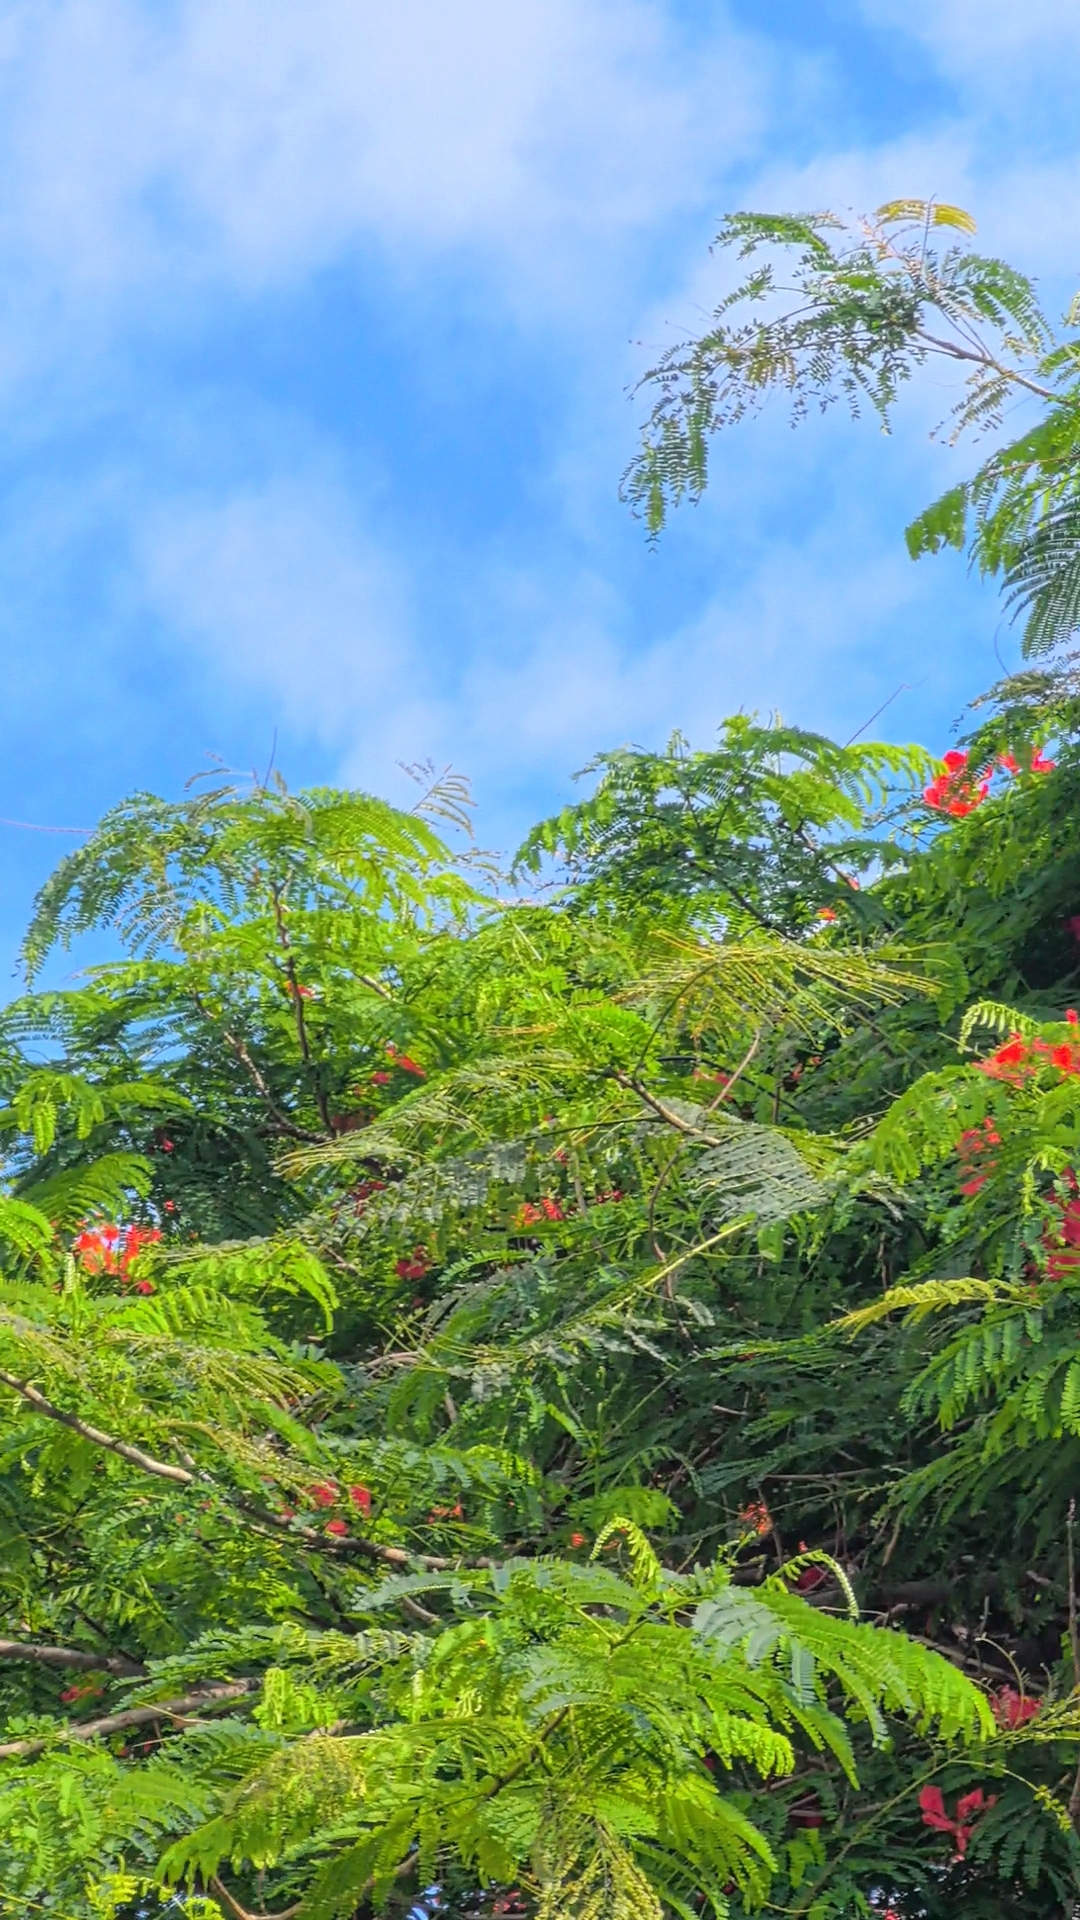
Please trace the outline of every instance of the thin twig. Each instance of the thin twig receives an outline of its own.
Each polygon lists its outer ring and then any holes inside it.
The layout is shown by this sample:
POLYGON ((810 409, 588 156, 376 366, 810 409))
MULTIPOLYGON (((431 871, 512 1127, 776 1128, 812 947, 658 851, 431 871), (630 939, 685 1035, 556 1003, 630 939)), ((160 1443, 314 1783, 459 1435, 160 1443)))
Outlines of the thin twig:
POLYGON ((285 957, 285 965, 293 1004, 299 1049, 310 1080, 321 1119, 326 1132, 332 1134, 333 1128, 326 1094, 320 1082, 318 1070, 313 1059, 304 1011, 302 985, 297 976, 295 961, 285 920, 283 890, 275 880, 270 886, 279 938, 285 957))

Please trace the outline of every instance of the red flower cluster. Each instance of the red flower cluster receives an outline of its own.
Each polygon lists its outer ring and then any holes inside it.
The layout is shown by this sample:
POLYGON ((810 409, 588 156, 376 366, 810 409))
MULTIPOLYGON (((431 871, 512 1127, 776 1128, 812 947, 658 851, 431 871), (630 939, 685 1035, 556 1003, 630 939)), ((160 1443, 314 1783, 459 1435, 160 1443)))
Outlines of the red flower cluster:
MULTIPOLYGON (((337 1504, 342 1498, 342 1489, 334 1482, 320 1482, 309 1486, 306 1493, 315 1506, 324 1510, 337 1504)), ((354 1509, 366 1518, 370 1517, 372 1509, 372 1494, 365 1485, 355 1484, 346 1486, 344 1492, 354 1509)), ((344 1537, 348 1532, 348 1525, 343 1519, 335 1518, 327 1523, 325 1531, 337 1537, 344 1537)))
POLYGON ((1040 1699, 1022 1694, 1006 1684, 990 1695, 990 1704, 999 1728, 1007 1730, 1015 1730, 1038 1714, 1042 1703, 1040 1699))
POLYGON ((414 1281, 423 1279, 430 1270, 432 1262, 425 1248, 416 1247, 411 1257, 405 1256, 397 1261, 395 1268, 396 1275, 400 1278, 414 1281))
MULTIPOLYGON (((955 817, 964 817, 982 804, 988 796, 994 773, 998 769, 1015 776, 1020 769, 1013 755, 1005 753, 987 767, 972 769, 969 765, 969 754, 958 750, 951 750, 943 756, 944 770, 924 789, 923 798, 927 806, 955 817)), ((1047 774, 1056 765, 1036 750, 1030 762, 1030 772, 1047 774)))
MULTIPOLYGON (((1028 1042, 1019 1033, 1014 1033, 986 1060, 979 1063, 980 1070, 991 1077, 1017 1086, 1037 1072, 1044 1065, 1050 1065, 1065 1074, 1080 1074, 1080 1040, 1054 1043, 1038 1038, 1028 1042)), ((1066 1012, 1066 1020, 1070 1026, 1078 1026, 1078 1016, 1074 1008, 1066 1012)))
POLYGON ((60 1700, 65 1704, 72 1704, 84 1699, 99 1697, 104 1692, 102 1685, 91 1680, 72 1684, 60 1694, 60 1700))
POLYGON ((427 1075, 426 1071, 405 1052, 400 1052, 393 1043, 387 1042, 386 1051, 393 1064, 401 1070, 420 1079, 426 1079, 427 1075))
POLYGON ((967 1130, 961 1136, 957 1149, 964 1177, 959 1191, 966 1197, 972 1197, 979 1192, 996 1166, 996 1156, 987 1152, 1001 1145, 1001 1138, 992 1120, 988 1118, 978 1126, 967 1130))
POLYGON ((367 1202, 375 1193, 385 1190, 387 1182, 377 1179, 367 1179, 360 1182, 350 1190, 350 1197, 353 1201, 356 1213, 360 1214, 365 1210, 367 1202))
POLYGON ((756 1501, 739 1510, 738 1518, 745 1528, 762 1538, 772 1531, 773 1523, 771 1515, 765 1503, 761 1501, 756 1501))
MULTIPOLYGON (((91 1228, 85 1224, 72 1244, 72 1250, 87 1273, 115 1275, 123 1285, 131 1284, 130 1269, 132 1262, 147 1247, 161 1241, 160 1229, 149 1229, 134 1225, 125 1228, 110 1224, 91 1228)), ((152 1294, 156 1290, 149 1280, 134 1281, 134 1291, 144 1295, 152 1294)))
POLYGON ((958 1799, 954 1818, 947 1815, 941 1791, 937 1786, 929 1785, 922 1789, 919 1800, 923 1823, 933 1829, 951 1834, 955 1842, 954 1860, 963 1859, 974 1827, 973 1816, 988 1810, 996 1803, 997 1796, 986 1797, 981 1787, 958 1799))
POLYGON ((528 1226, 546 1220, 553 1222, 562 1221, 565 1217, 562 1207, 557 1200, 550 1196, 543 1196, 537 1204, 525 1202, 518 1211, 517 1226, 528 1226))

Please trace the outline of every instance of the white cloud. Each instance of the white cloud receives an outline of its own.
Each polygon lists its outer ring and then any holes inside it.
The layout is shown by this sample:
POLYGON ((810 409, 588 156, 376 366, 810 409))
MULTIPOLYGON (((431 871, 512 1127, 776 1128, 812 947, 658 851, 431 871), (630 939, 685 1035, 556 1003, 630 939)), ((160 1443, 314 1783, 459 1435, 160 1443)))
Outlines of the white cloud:
POLYGON ((209 274, 254 287, 305 271, 373 238, 400 257, 480 242, 524 259, 555 288, 572 261, 699 195, 761 122, 761 61, 720 18, 705 47, 684 57, 661 0, 361 0, 180 0, 168 7, 132 0, 10 0, 0 12, 0 173, 10 188, 0 199, 0 242, 50 263, 69 291, 209 274))
POLYGON ((135 558, 134 599, 159 622, 172 648, 199 657, 202 675, 234 697, 255 690, 292 728, 338 753, 359 743, 382 766, 431 732, 436 723, 411 636, 411 610, 393 564, 360 527, 356 506, 328 476, 312 472, 260 482, 218 500, 171 501, 152 510, 141 530, 135 558))
POLYGON ((1065 78, 1071 87, 1073 74, 1062 75, 1062 59, 1080 46, 1080 15, 1073 0, 862 0, 862 10, 870 20, 896 27, 921 39, 931 61, 951 73, 976 78, 999 96, 1014 90, 1025 72, 1039 67, 1048 77, 1065 78))

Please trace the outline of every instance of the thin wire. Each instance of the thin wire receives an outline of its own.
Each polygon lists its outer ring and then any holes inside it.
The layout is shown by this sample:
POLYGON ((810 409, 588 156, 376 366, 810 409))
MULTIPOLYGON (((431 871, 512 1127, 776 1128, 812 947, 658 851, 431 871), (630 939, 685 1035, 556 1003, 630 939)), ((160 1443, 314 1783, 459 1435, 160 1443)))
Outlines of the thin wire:
POLYGON ((925 679, 913 686, 909 683, 902 683, 844 744, 845 748, 851 746, 895 700, 903 691, 915 691, 925 683, 925 679))
POLYGON ((90 834, 94 832, 94 828, 42 825, 35 823, 29 823, 18 820, 0 817, 0 826, 7 826, 27 830, 51 833, 74 834, 90 834))

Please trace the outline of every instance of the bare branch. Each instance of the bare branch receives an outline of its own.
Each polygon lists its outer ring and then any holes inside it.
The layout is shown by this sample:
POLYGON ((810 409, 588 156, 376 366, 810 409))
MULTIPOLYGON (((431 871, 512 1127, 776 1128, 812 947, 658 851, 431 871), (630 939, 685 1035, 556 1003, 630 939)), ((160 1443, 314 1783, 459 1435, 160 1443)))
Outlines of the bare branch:
POLYGON ((100 1655, 78 1650, 0 1639, 0 1660, 24 1661, 52 1667, 109 1673, 120 1676, 134 1677, 145 1674, 147 1670, 143 1664, 122 1656, 100 1655))
POLYGON ((105 1449, 152 1475, 186 1487, 194 1484, 197 1476, 183 1468, 156 1459, 139 1448, 119 1440, 51 1403, 32 1384, 0 1370, 0 1383, 17 1393, 40 1413, 75 1432, 92 1443, 105 1449))
POLYGON ((261 1683, 256 1680, 246 1680, 200 1690, 171 1700, 130 1709, 92 1721, 72 1724, 46 1736, 0 1743, 0 1759, 33 1757, 47 1749, 55 1741, 82 1741, 147 1724, 160 1719, 185 1720, 206 1710, 251 1695, 261 1683))

